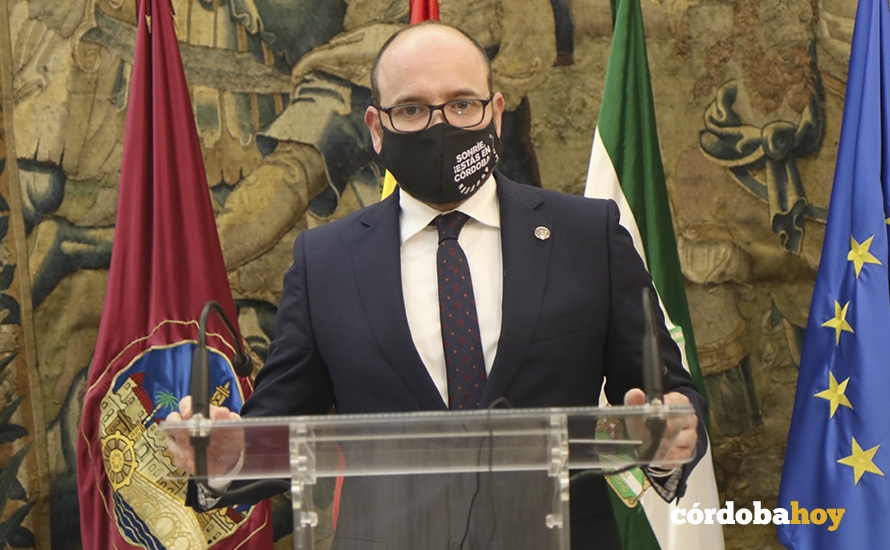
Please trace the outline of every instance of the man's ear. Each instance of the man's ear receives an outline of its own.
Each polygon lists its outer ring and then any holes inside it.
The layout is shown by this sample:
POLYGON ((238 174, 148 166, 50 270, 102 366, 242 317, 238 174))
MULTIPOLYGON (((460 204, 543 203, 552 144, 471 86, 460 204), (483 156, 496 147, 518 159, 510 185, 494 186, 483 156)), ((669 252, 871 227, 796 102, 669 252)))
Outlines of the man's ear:
POLYGON ((375 152, 379 153, 382 146, 382 129, 379 111, 373 106, 369 106, 366 111, 364 118, 364 120, 369 129, 373 145, 375 152))
POLYGON ((494 120, 497 133, 500 138, 502 129, 502 116, 504 111, 505 103, 504 98, 500 92, 496 92, 493 96, 491 101, 492 113, 492 119, 494 120))

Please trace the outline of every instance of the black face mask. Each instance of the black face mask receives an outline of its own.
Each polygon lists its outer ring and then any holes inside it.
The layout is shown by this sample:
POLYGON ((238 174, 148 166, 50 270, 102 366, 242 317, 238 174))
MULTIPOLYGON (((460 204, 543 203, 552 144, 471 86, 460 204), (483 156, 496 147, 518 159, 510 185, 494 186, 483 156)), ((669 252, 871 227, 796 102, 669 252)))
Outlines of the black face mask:
POLYGON ((447 123, 436 124, 420 132, 408 134, 399 133, 383 128, 383 138, 379 157, 384 166, 390 171, 402 189, 413 197, 423 202, 434 204, 444 204, 464 201, 477 191, 492 173, 500 157, 501 147, 493 120, 485 128, 474 130, 459 129, 447 123))

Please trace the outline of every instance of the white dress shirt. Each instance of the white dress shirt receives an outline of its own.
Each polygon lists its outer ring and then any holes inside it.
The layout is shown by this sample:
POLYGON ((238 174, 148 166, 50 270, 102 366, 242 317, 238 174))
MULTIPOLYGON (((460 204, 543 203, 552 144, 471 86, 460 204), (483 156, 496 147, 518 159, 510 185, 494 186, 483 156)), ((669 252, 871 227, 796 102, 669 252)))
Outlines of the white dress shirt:
MULTIPOLYGON (((441 212, 421 202, 404 192, 399 193, 400 206, 401 270, 403 292, 409 329, 416 348, 443 400, 447 404, 447 379, 442 338, 436 267, 436 255, 438 247, 438 230, 429 223, 441 212)), ((486 373, 490 373, 496 355, 501 327, 503 282, 503 268, 500 227, 500 217, 495 180, 491 177, 480 189, 456 209, 470 217, 460 232, 458 240, 467 257, 472 280, 485 362, 486 373)))

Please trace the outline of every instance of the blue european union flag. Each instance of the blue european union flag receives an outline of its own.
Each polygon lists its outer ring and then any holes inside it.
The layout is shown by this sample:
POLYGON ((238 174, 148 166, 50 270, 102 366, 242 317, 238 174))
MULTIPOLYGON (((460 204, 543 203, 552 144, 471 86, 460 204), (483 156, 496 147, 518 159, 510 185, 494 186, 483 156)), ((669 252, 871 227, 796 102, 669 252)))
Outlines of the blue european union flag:
POLYGON ((793 549, 886 548, 890 540, 890 417, 890 288, 888 246, 890 182, 890 8, 887 0, 860 0, 854 29, 840 142, 825 239, 805 336, 795 402, 778 505, 797 514, 790 514, 791 524, 778 526, 780 542, 793 549), (846 509, 837 528, 831 532, 832 519, 816 524, 825 517, 815 509, 846 509))

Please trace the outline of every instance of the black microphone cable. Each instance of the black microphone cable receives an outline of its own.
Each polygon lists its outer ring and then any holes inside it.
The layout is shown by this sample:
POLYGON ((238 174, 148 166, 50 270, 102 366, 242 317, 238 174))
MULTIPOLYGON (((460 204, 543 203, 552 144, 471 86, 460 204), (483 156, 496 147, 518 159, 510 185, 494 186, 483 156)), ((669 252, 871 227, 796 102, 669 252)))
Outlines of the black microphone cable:
MULTIPOLYGON (((459 546, 460 550, 462 550, 469 534, 472 515, 476 501, 481 489, 481 471, 479 467, 484 444, 487 438, 489 444, 488 467, 487 473, 493 473, 493 429, 489 420, 488 437, 481 440, 477 456, 476 485, 474 493, 471 499, 467 515, 464 533, 459 546)), ((513 408, 508 399, 502 396, 491 403, 487 410, 491 410, 501 408, 513 408)), ((496 522, 490 530, 492 538, 497 528, 496 522)))

